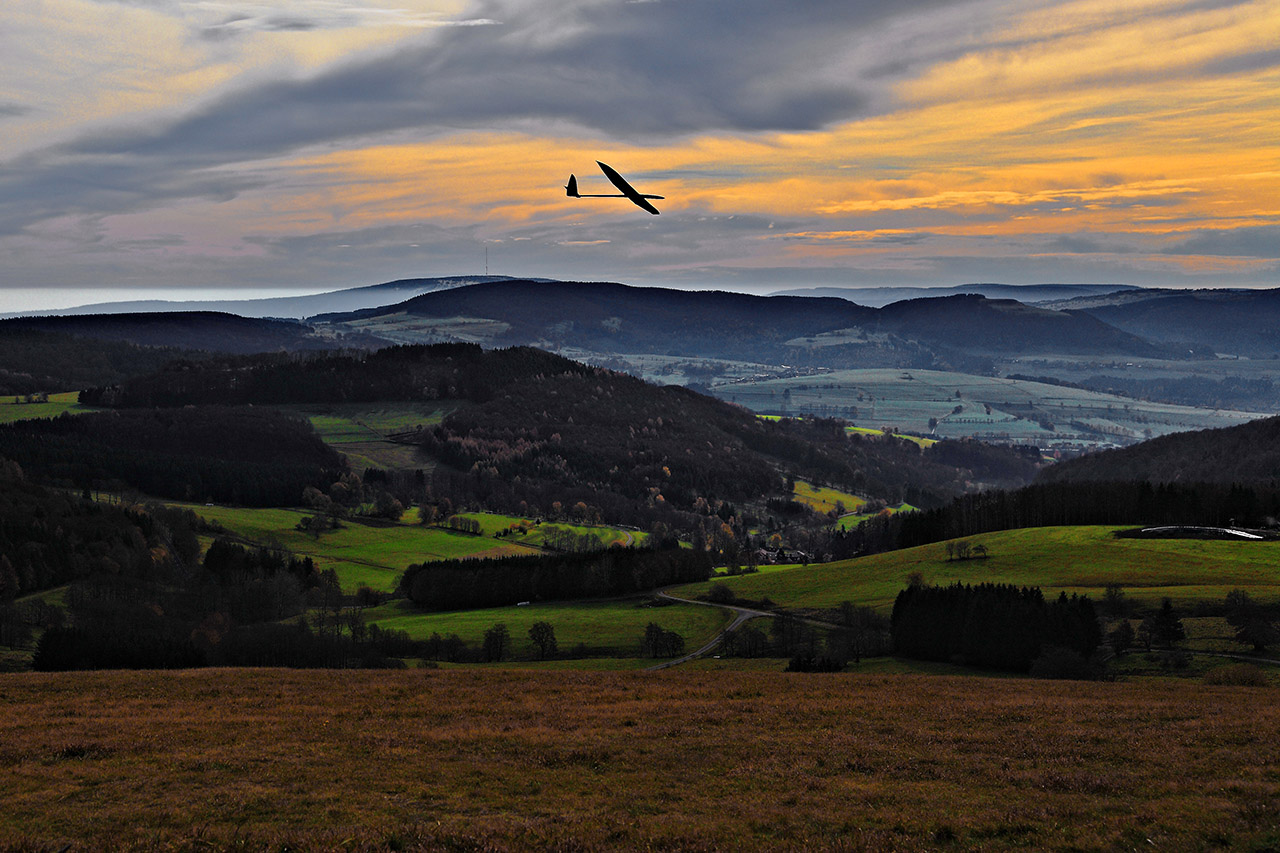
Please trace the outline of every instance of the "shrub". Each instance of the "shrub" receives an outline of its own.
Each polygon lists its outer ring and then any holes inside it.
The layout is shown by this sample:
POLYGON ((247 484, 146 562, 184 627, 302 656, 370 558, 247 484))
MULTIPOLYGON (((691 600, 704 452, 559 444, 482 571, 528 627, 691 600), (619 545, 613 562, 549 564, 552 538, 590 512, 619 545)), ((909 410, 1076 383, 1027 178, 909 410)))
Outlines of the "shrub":
POLYGON ((1207 672, 1203 677, 1204 683, 1212 685, 1235 686, 1267 686, 1271 683, 1265 672, 1257 665, 1246 663, 1241 663, 1216 668, 1207 672))
POLYGON ((706 596, 706 600, 712 603, 719 604, 732 604, 737 601, 737 596, 731 587, 724 583, 714 583, 710 587, 706 596))

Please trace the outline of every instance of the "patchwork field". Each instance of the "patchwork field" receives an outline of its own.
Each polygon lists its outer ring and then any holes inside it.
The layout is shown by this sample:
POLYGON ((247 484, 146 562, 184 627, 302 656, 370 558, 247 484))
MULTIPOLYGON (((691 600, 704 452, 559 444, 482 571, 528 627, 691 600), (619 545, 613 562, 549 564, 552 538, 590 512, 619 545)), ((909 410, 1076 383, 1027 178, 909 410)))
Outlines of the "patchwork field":
POLYGON ((984 849, 1273 849, 1280 840, 1280 693, 1271 688, 1232 688, 1187 684, 1073 683, 933 676, 453 671, 182 671, 0 675, 0 769, 5 779, 5 808, 0 810, 0 849, 474 850, 915 850, 932 847, 984 849))
POLYGON ((1265 416, 1261 413, 1197 408, 1149 402, 1037 382, 929 370, 869 369, 834 371, 820 375, 747 381, 715 386, 715 395, 761 413, 842 417, 869 430, 895 428, 941 438, 975 437, 995 441, 1035 444, 1043 448, 1122 444, 1178 431, 1229 426, 1265 416))

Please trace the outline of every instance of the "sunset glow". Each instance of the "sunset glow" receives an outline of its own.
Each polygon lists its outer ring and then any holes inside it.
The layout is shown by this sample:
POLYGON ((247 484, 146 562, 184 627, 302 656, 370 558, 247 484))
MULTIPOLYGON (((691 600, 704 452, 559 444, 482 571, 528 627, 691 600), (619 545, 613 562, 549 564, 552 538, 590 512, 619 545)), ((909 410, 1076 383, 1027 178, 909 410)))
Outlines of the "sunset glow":
POLYGON ((706 0, 636 4, 599 0, 562 3, 301 0, 297 2, 18 0, 0 12, 6 73, 0 85, 0 266, 8 298, 39 308, 41 288, 156 286, 332 289, 397 278, 481 271, 487 247, 495 273, 759 291, 805 286, 1065 281, 1200 287, 1280 284, 1280 2, 968 2, 938 5, 814 3, 801 23, 787 4, 706 0), (644 191, 665 195, 660 218, 626 204, 566 198, 561 186, 575 172, 586 193, 608 191, 596 159, 608 161, 644 191))

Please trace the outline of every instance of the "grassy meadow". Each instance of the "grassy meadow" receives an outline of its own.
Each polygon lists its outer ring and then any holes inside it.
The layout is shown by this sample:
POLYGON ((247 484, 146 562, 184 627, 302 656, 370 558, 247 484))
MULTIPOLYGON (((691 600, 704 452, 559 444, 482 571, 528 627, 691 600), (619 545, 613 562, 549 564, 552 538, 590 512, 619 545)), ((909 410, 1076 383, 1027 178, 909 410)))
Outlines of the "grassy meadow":
MULTIPOLYGON (((1221 601, 1230 590, 1240 587, 1264 603, 1280 601, 1280 542, 1241 542, 1190 540, 1119 539, 1113 535, 1117 527, 1049 527, 1005 531, 969 537, 966 541, 987 546, 988 558, 948 562, 945 542, 856 559, 721 579, 743 598, 758 599, 766 596, 783 607, 805 609, 834 608, 843 600, 887 610, 911 573, 920 571, 926 583, 945 585, 955 581, 1005 583, 1042 587, 1046 595, 1081 592, 1098 599, 1109 583, 1121 584, 1129 598, 1143 604, 1157 604, 1166 595, 1183 608, 1202 601, 1221 601)), ((707 583, 679 587, 674 593, 690 597, 706 592, 707 583)))
POLYGON ((310 556, 321 570, 334 569, 344 590, 351 593, 363 585, 382 592, 393 590, 408 565, 438 560, 538 553, 554 529, 596 534, 606 546, 640 544, 648 537, 645 533, 607 526, 548 523, 530 526, 528 534, 497 538, 493 534, 528 521, 515 516, 486 513, 462 513, 462 517, 476 519, 481 525, 482 535, 458 532, 447 528, 420 526, 417 508, 410 508, 398 523, 377 519, 348 518, 339 529, 324 532, 318 537, 296 528, 302 519, 314 513, 300 509, 232 507, 174 503, 217 523, 243 539, 263 544, 278 544, 301 556, 310 556))
POLYGON ((818 513, 827 514, 838 508, 844 513, 854 512, 868 502, 866 498, 829 487, 819 486, 800 480, 795 480, 792 499, 809 507, 818 513))
POLYGON ((30 403, 18 402, 19 397, 9 396, 0 396, 0 423, 10 423, 20 420, 43 418, 53 418, 68 412, 73 414, 95 410, 91 407, 81 406, 78 402, 78 391, 71 391, 48 395, 47 402, 30 403))
POLYGON ((298 555, 312 557, 320 570, 334 569, 344 590, 354 591, 364 584, 378 591, 393 591, 408 564, 434 560, 535 553, 535 549, 510 539, 501 539, 418 525, 416 509, 408 512, 400 522, 355 518, 344 520, 341 528, 323 533, 318 537, 297 529, 298 522, 312 513, 296 509, 248 508, 177 504, 221 525, 238 536, 258 543, 282 545, 298 555))
POLYGON ((595 599, 576 601, 535 602, 528 605, 452 612, 422 612, 404 598, 364 611, 366 620, 385 629, 405 630, 414 639, 427 639, 433 632, 445 636, 454 633, 469 643, 480 646, 485 630, 497 623, 505 623, 512 639, 514 657, 532 659, 538 654, 528 634, 531 624, 541 621, 549 622, 554 629, 561 656, 568 654, 580 643, 591 655, 611 657, 638 657, 641 652, 641 641, 648 623, 653 622, 682 636, 689 651, 696 650, 730 622, 729 611, 695 604, 675 604, 641 596, 619 599, 595 599))
POLYGON ((1275 689, 1157 683, 1078 683, 938 676, 683 672, 209 670, 0 675, 0 768, 5 780, 5 808, 0 809, 0 850, 119 850, 625 850, 1208 849, 1265 850, 1280 844, 1280 693, 1275 689))
POLYGON ((278 407, 306 416, 321 439, 346 456, 352 468, 358 471, 371 467, 392 470, 431 469, 435 463, 415 447, 390 440, 389 436, 416 428, 437 425, 448 414, 464 404, 457 401, 439 400, 428 402, 388 402, 311 405, 290 405, 278 407))

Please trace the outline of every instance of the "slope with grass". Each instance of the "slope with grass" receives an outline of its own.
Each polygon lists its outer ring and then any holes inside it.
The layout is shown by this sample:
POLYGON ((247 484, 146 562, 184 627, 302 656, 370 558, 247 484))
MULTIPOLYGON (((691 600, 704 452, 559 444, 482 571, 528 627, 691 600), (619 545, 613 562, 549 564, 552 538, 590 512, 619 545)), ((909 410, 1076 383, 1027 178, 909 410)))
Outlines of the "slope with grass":
MULTIPOLYGON (((1116 538, 1112 527, 1050 527, 1004 531, 971 537, 966 541, 987 546, 988 558, 948 562, 945 542, 821 565, 722 579, 739 597, 756 600, 767 597, 783 607, 810 610, 834 608, 846 600, 887 610, 912 573, 919 572, 927 584, 990 582, 1043 587, 1046 596, 1082 591, 1098 599, 1108 584, 1121 584, 1133 600, 1152 605, 1167 596, 1183 607, 1197 602, 1222 601, 1228 591, 1239 587, 1265 603, 1280 601, 1280 542, 1245 542, 1116 538)), ((707 593, 710 583, 681 586, 671 592, 685 598, 707 593)))
POLYGON ((604 546, 643 544, 648 534, 603 525, 541 524, 513 516, 484 513, 466 513, 461 516, 481 523, 481 535, 419 524, 417 510, 412 508, 401 520, 394 522, 383 519, 353 518, 344 520, 341 527, 315 535, 299 529, 299 524, 313 512, 294 508, 249 508, 177 503, 249 542, 283 546, 297 555, 312 557, 320 571, 334 569, 344 590, 352 592, 364 585, 381 592, 393 591, 409 564, 449 559, 536 554, 553 535, 552 528, 571 531, 577 535, 589 533, 598 536, 604 546), (495 533, 526 522, 530 531, 524 535, 496 537, 495 533))
POLYGON ((400 522, 356 518, 345 520, 339 528, 316 536, 298 529, 299 522, 313 513, 298 509, 269 509, 180 504, 244 539, 259 544, 278 544, 298 555, 311 557, 321 571, 331 568, 335 571, 344 590, 352 593, 362 585, 384 593, 394 590, 408 564, 434 560, 536 553, 536 549, 523 545, 517 541, 469 534, 437 527, 424 527, 416 524, 416 512, 410 513, 400 522))

